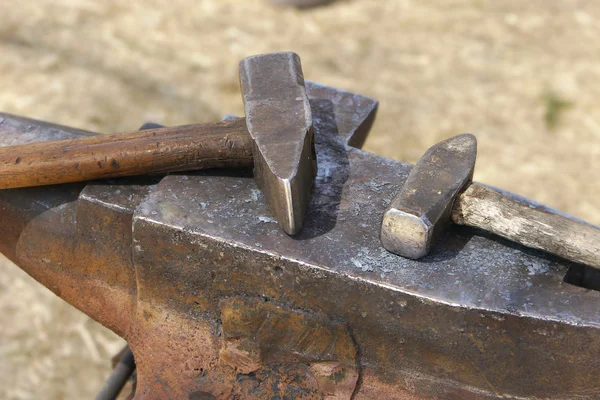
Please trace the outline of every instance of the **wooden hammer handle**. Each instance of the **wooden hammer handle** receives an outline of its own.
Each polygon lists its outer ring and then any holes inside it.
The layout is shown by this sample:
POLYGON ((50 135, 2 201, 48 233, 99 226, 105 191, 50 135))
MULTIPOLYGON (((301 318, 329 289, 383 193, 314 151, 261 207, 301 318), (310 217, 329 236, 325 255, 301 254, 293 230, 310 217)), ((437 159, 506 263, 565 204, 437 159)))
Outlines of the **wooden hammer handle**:
POLYGON ((544 250, 569 260, 600 269, 600 228, 586 223, 541 205, 535 205, 530 201, 510 193, 497 190, 474 182, 469 188, 456 199, 452 214, 452 221, 458 224, 471 226, 485 230, 528 247, 544 250))
POLYGON ((0 147, 0 189, 36 186, 127 176, 224 167, 241 167, 253 165, 252 149, 253 143, 246 127, 245 119, 237 118, 213 124, 200 124, 120 133, 5 147, 0 147))

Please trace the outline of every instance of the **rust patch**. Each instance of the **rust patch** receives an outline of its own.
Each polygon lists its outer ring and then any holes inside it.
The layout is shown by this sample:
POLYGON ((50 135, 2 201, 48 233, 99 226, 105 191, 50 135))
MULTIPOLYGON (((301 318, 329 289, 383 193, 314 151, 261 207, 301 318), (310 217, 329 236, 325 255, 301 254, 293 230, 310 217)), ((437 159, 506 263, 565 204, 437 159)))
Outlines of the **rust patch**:
POLYGON ((291 308, 265 301, 261 298, 231 298, 219 302, 220 320, 197 316, 190 319, 190 314, 175 312, 151 302, 138 303, 134 328, 129 336, 129 342, 136 357, 138 380, 136 399, 188 398, 193 399, 237 399, 252 400, 277 398, 342 400, 352 398, 359 376, 357 361, 357 348, 345 325, 331 320, 325 315, 291 308), (154 316, 146 318, 149 312, 154 316))
MULTIPOLYGON (((326 399, 350 399, 358 381, 357 354, 356 345, 348 333, 345 325, 330 321, 323 316, 299 310, 294 310, 260 299, 233 298, 221 301, 221 318, 223 325, 224 342, 220 354, 220 362, 246 375, 258 371, 262 366, 282 372, 284 381, 303 381, 294 389, 318 393, 326 399)), ((277 387, 286 386, 284 382, 277 387)))
POLYGON ((240 373, 243 374, 249 374, 256 371, 261 367, 260 350, 256 343, 245 339, 234 340, 225 341, 224 346, 220 352, 220 361, 222 364, 230 366, 240 373))

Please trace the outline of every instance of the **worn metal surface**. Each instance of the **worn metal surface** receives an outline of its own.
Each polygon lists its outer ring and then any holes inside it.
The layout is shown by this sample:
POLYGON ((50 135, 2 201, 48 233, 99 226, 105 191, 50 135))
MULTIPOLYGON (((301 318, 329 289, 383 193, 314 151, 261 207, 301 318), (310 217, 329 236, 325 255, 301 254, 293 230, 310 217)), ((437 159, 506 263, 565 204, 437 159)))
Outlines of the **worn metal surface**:
POLYGON ((266 201, 275 217, 285 232, 291 235, 297 234, 301 230, 316 170, 316 158, 314 150, 313 121, 299 56, 290 52, 263 54, 246 58, 240 62, 240 81, 244 103, 248 130, 254 141, 254 174, 258 184, 263 189, 266 201))
POLYGON ((477 152, 477 141, 473 135, 463 134, 443 141, 429 148, 413 168, 397 196, 392 201, 384 213, 381 226, 381 240, 384 247, 393 253, 413 259, 418 259, 428 254, 431 248, 451 222, 451 214, 454 201, 459 192, 472 180, 477 152))
POLYGON ((348 398, 351 389, 355 399, 383 398, 477 399, 494 398, 597 398, 600 394, 598 353, 600 349, 600 293, 561 282, 570 263, 511 244, 478 231, 455 228, 421 261, 412 261, 387 252, 378 241, 380 219, 387 205, 409 174, 411 166, 345 146, 348 141, 359 140, 372 119, 376 102, 325 87, 309 86, 320 165, 304 228, 297 238, 286 236, 269 216, 267 206, 249 173, 220 172, 167 176, 157 184, 138 185, 134 195, 119 182, 75 187, 44 188, 32 195, 26 190, 0 191, 0 223, 11 226, 12 235, 0 239, 0 250, 54 291, 128 339, 139 366, 137 398, 263 398, 267 397, 348 398), (358 114, 337 112, 343 105, 362 104, 358 114), (90 251, 89 245, 106 242, 104 250, 90 251), (104 307, 99 310, 82 303, 100 302, 104 307), (347 128, 360 125, 356 136, 347 128), (61 274, 68 279, 52 279, 61 274))
POLYGON ((474 169, 477 149, 476 137, 466 134, 452 137, 433 146, 424 154, 410 173, 405 183, 384 214, 381 227, 381 240, 385 248, 394 253, 417 260, 429 253, 432 245, 448 227, 450 222, 482 229, 525 246, 546 251, 572 261, 582 263, 591 267, 600 268, 600 228, 518 196, 471 181, 474 169))

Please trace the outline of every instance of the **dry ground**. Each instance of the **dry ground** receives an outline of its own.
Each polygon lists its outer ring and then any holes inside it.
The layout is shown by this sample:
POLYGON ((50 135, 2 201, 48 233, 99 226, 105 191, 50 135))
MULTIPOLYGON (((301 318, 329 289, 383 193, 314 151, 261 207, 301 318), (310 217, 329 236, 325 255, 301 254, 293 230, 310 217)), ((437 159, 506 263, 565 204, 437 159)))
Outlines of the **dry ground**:
MULTIPOLYGON (((0 31, 0 110, 103 132, 134 129, 146 120, 172 125, 215 120, 225 113, 243 114, 237 80, 237 62, 245 56, 268 51, 293 50, 301 55, 306 77, 375 97, 381 101, 380 115, 366 147, 377 154, 414 162, 426 147, 443 138, 466 131, 478 134, 480 146, 476 178, 520 193, 599 224, 600 202, 595 195, 600 188, 597 172, 600 167, 600 3, 574 0, 452 0, 419 1, 403 0, 351 0, 308 11, 274 8, 259 0, 155 0, 142 2, 75 0, 2 0, 0 31)), ((0 398, 92 398, 108 371, 108 357, 121 346, 120 340, 43 289, 13 265, 0 261, 0 398)))

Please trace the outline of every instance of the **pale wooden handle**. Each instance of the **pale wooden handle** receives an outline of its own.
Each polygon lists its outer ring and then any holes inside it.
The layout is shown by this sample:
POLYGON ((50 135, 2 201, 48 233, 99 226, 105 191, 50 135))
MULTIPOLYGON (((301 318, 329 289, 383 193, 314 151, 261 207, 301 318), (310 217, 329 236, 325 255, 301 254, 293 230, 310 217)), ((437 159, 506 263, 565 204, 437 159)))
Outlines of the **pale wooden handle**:
POLYGON ((594 226, 520 197, 479 184, 474 183, 457 198, 452 213, 452 219, 454 223, 479 228, 531 248, 543 250, 569 260, 585 264, 600 269, 600 228, 594 226))
POLYGON ((63 140, 27 144, 0 148, 0 189, 47 185, 96 179, 222 167, 240 167, 253 165, 252 149, 253 145, 243 117, 214 124, 193 125, 92 136, 63 140))

